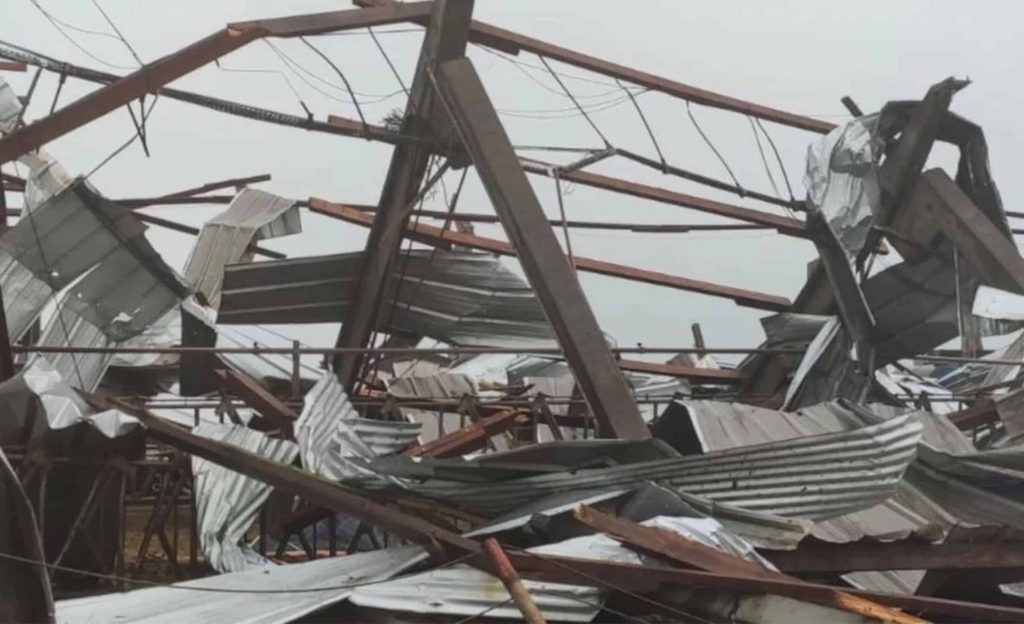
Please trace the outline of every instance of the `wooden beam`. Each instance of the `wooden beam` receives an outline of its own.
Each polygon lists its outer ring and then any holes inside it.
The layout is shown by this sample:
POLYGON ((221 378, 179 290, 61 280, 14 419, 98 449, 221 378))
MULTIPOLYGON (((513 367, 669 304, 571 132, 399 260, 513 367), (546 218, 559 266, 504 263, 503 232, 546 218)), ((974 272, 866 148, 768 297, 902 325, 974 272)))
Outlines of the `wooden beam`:
MULTIPOLYGON (((788 311, 792 303, 784 297, 702 281, 580 256, 574 256, 576 268, 581 271, 594 273, 676 289, 730 299, 742 306, 771 311, 788 311)), ((440 228, 420 223, 406 226, 407 235, 422 243, 432 245, 460 246, 517 258, 516 249, 508 242, 440 228)), ((349 223, 366 227, 373 222, 373 217, 362 211, 343 205, 316 198, 309 198, 309 208, 315 212, 343 220, 349 223)))

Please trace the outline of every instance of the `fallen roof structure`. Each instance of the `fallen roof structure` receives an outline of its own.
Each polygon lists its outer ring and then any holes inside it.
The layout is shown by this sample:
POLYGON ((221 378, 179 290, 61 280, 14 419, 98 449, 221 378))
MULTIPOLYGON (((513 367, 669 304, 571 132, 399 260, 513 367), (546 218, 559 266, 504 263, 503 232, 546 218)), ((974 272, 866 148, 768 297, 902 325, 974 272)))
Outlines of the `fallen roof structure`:
POLYGON ((36 117, 37 73, 24 96, 0 79, 0 163, 26 166, 0 175, 0 407, 0 616, 19 621, 229 622, 374 621, 410 618, 548 621, 808 621, 823 622, 1022 621, 1024 576, 1024 265, 1005 211, 990 171, 982 128, 950 111, 965 82, 951 78, 933 85, 920 101, 893 102, 866 116, 846 97, 853 119, 837 125, 705 90, 473 20, 473 0, 356 0, 359 8, 233 23, 126 76, 94 71, 0 41, 0 72, 35 67, 61 75, 50 113, 36 117), (262 123, 393 145, 383 186, 373 207, 319 199, 330 191, 313 180, 301 200, 251 187, 276 180, 266 173, 192 185, 184 190, 111 200, 48 153, 55 140, 126 106, 147 155, 146 118, 131 106, 153 95, 262 123), (763 154, 761 120, 815 134, 807 152, 804 198, 763 192, 721 179, 668 162, 636 96, 646 91, 748 117, 763 154), (693 231, 764 230, 817 252, 801 292, 789 297, 577 254, 569 231, 578 227, 680 235, 693 231), (621 347, 603 330, 580 277, 582 272, 717 298, 765 313, 761 346, 716 348, 694 323, 694 346, 621 347), (169 87, 170 83, 256 40, 297 38, 337 73, 361 118, 298 116, 169 87), (470 43, 510 55, 533 54, 605 145, 592 149, 540 146, 576 159, 565 163, 529 158, 532 147, 515 144, 488 92, 489 77, 467 55, 470 43), (312 42, 316 36, 394 24, 422 28, 423 40, 404 107, 379 126, 368 122, 340 66, 312 42), (548 61, 615 79, 640 119, 659 158, 612 144, 548 61), (568 220, 562 203, 565 183, 711 215, 729 222, 653 225, 568 220), (303 233, 303 211, 369 230, 363 247, 284 257, 275 241, 303 233), (197 237, 179 275, 161 254, 146 224, 197 237), (226 206, 197 227, 140 211, 173 205, 226 206), (662 172, 658 186, 593 170, 610 158, 662 172), (458 198, 472 170, 494 214, 461 212, 458 198), (319 348, 300 343, 296 325, 338 324, 319 348), (960 150, 956 172, 932 166, 929 156, 938 141, 960 150), (531 179, 553 180, 561 218, 550 218, 531 179), (58 109, 61 87, 68 78, 100 86, 58 109), (673 178, 714 190, 716 200, 671 187, 673 178), (453 172, 463 176, 450 196, 444 180, 453 172), (445 210, 424 209, 440 189, 445 210), (488 237, 474 232, 474 222, 495 226, 488 237), (983 337, 1003 344, 985 354, 983 337))

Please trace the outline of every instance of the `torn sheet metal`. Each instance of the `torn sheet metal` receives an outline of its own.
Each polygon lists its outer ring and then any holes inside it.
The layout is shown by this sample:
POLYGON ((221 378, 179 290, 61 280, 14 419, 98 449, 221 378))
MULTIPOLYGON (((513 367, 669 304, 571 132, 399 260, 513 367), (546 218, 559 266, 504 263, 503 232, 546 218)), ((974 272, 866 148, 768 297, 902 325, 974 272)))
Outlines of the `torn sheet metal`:
POLYGON ((22 106, 13 88, 0 76, 0 134, 5 134, 12 131, 22 108, 22 106))
POLYGON ((858 402, 863 401, 870 386, 870 378, 859 370, 859 363, 853 358, 853 343, 837 317, 831 317, 808 347, 789 385, 783 405, 784 409, 792 410, 834 399, 843 398, 858 402))
POLYGON ((981 284, 975 295, 972 311, 974 315, 992 319, 999 319, 1019 321, 1024 321, 1024 295, 1018 294, 987 286, 981 284))
POLYGON ((879 115, 871 115, 852 120, 834 129, 808 148, 804 181, 808 203, 820 210, 850 258, 855 257, 865 243, 875 209, 881 199, 876 164, 880 156, 875 135, 879 115))
POLYGON ((366 469, 354 459, 367 459, 395 453, 416 442, 422 426, 418 423, 375 420, 360 418, 333 372, 326 372, 307 394, 301 415, 295 425, 295 435, 298 442, 303 465, 306 470, 332 480, 339 480, 367 473, 366 469))
POLYGON ((458 399, 465 395, 475 395, 477 391, 476 384, 466 374, 446 372, 439 372, 433 375, 425 376, 403 376, 387 381, 387 387, 389 393, 398 398, 419 398, 458 399))
POLYGON ((1024 389, 1018 389, 996 400, 996 410, 1005 430, 1010 445, 1018 445, 1024 442, 1024 389))
MULTIPOLYGON (((913 457, 923 427, 912 418, 904 416, 860 429, 713 453, 701 456, 659 460, 604 468, 586 469, 478 484, 431 480, 415 485, 415 491, 420 496, 442 500, 482 515, 493 516, 536 499, 572 489, 633 487, 649 481, 684 492, 747 509, 788 517, 800 517, 821 520, 868 507, 891 497, 913 457)), ((387 483, 378 478, 356 480, 363 488, 387 488, 387 483)))
MULTIPOLYGON (((191 460, 195 486, 196 518, 201 547, 207 561, 219 572, 238 572, 252 566, 263 566, 270 562, 247 546, 239 543, 248 529, 257 517, 260 508, 268 498, 271 490, 269 485, 193 455, 191 460)), ((232 445, 275 462, 289 464, 298 453, 299 447, 294 442, 271 438, 260 432, 232 424, 223 425, 203 423, 193 430, 195 434, 232 445)))
POLYGON ((40 359, 32 362, 16 375, 0 384, 0 408, 4 415, 0 438, 5 444, 23 444, 40 436, 51 430, 58 430, 85 423, 109 439, 127 435, 138 428, 138 420, 115 409, 96 412, 62 378, 49 362, 40 359))
MULTIPOLYGON (((431 251, 412 250, 399 256, 394 263, 394 278, 383 304, 385 311, 394 310, 382 315, 382 330, 405 332, 429 337, 456 345, 536 348, 555 346, 552 332, 541 307, 529 286, 490 254, 438 251, 431 262, 431 251)), ((223 296, 218 322, 229 324, 338 322, 344 319, 362 258, 361 253, 292 259, 230 266, 225 271, 223 296)))
POLYGON ((342 601, 351 595, 354 585, 388 579, 427 558, 426 552, 420 547, 407 546, 287 565, 264 567, 176 583, 172 586, 148 588, 59 601, 56 605, 57 621, 63 624, 106 624, 120 621, 141 624, 178 624, 182 622, 221 622, 235 624, 285 624, 301 619, 317 610, 342 601), (231 589, 231 593, 214 591, 218 589, 231 589))
POLYGON ((248 248, 256 241, 295 234, 302 231, 299 210, 294 200, 285 199, 260 190, 245 188, 235 197, 225 212, 219 214, 204 224, 197 238, 184 270, 185 279, 200 293, 214 310, 219 308, 224 271, 226 265, 251 260, 252 254, 248 248))

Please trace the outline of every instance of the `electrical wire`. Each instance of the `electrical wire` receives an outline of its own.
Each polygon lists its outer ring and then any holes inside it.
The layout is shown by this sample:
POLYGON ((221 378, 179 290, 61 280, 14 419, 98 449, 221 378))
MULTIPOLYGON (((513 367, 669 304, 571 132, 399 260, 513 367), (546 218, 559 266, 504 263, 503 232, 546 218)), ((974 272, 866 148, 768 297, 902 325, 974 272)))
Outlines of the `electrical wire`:
POLYGON ((662 164, 663 170, 667 168, 667 163, 653 131, 647 119, 638 103, 630 90, 620 83, 617 79, 616 81, 626 93, 632 103, 642 122, 650 138, 662 164))
POLYGON ((762 132, 767 140, 775 156, 780 169, 791 200, 795 201, 795 197, 787 174, 786 169, 776 145, 771 136, 764 127, 760 119, 755 119, 755 122, 762 132))
MULTIPOLYGON (((133 136, 106 157, 84 176, 84 179, 88 179, 109 162, 141 137, 137 131, 133 136)), ((148 119, 160 96, 154 96, 154 98, 142 115, 141 122, 143 126, 148 119)))
MULTIPOLYGON (((562 72, 558 72, 558 76, 568 79, 607 87, 611 88, 606 93, 598 94, 577 96, 582 99, 601 97, 619 91, 619 86, 613 83, 569 74, 562 72)), ((476 48, 522 68, 532 68, 546 73, 546 68, 516 59, 482 45, 477 44, 473 44, 476 48)), ((542 83, 539 83, 548 90, 564 97, 564 94, 542 83)))
POLYGON ((603 133, 593 121, 584 109, 582 108, 577 100, 570 91, 553 70, 543 56, 539 56, 542 63, 562 89, 595 132, 601 139, 607 148, 611 148, 611 144, 603 133))
POLYGON ((747 116, 751 128, 753 133, 758 151, 767 176, 776 196, 781 198, 782 197, 771 170, 768 162, 761 142, 759 133, 752 117, 747 116))
POLYGON ((116 34, 118 39, 120 40, 133 56, 140 67, 145 65, 133 47, 123 35, 116 25, 101 6, 97 0, 92 0, 93 5, 96 7, 110 27, 116 34))
POLYGON ((514 600, 510 597, 499 603, 496 603, 486 608, 479 612, 458 620, 453 623, 455 624, 465 624, 484 616, 493 611, 506 606, 514 600))
MULTIPOLYGON (((122 583, 129 583, 141 586, 212 593, 239 594, 292 594, 315 593, 330 591, 339 591, 386 583, 416 576, 424 571, 412 572, 381 579, 315 588, 304 588, 273 590, 269 589, 246 589, 219 587, 203 587, 168 584, 89 571, 62 565, 57 565, 0 551, 0 558, 37 566, 42 566, 48 569, 58 571, 122 583)), ((438 570, 453 566, 477 555, 477 553, 469 553, 430 569, 438 570)))
POLYGON ((691 102, 686 99, 686 108, 688 116, 690 120, 699 134, 718 159, 730 176, 742 196, 744 192, 742 187, 732 170, 724 158, 700 126, 693 114, 691 108, 691 102))
POLYGON ((384 48, 374 33, 372 28, 368 26, 367 30, 375 45, 382 55, 384 59, 406 96, 409 96, 409 91, 392 61, 384 48))
POLYGON ((323 78, 300 63, 278 46, 268 39, 262 39, 289 70, 305 84, 324 96, 346 104, 356 104, 356 100, 348 100, 325 92, 299 74, 306 74, 321 83, 337 91, 349 92, 367 99, 357 101, 361 105, 375 104, 404 93, 404 91, 400 90, 382 94, 373 94, 347 89, 323 78))
POLYGON ((312 118, 313 114, 304 101, 287 75, 283 72, 279 70, 256 68, 237 68, 227 67, 222 64, 219 59, 214 59, 214 64, 219 70, 230 73, 260 73, 273 74, 279 76, 286 84, 308 117, 312 118))
POLYGON ((368 126, 360 104, 355 95, 347 78, 338 66, 325 54, 315 46, 306 38, 299 36, 300 41, 308 47, 333 69, 341 79, 351 98, 364 129, 368 126))
MULTIPOLYGON (((75 40, 62 26, 56 19, 39 4, 38 0, 28 0, 50 23, 66 40, 83 53, 94 60, 106 66, 118 69, 131 70, 137 69, 135 67, 115 64, 107 61, 95 55, 75 40)), ((109 36, 116 39, 114 35, 109 36)), ((99 34, 97 33, 88 33, 91 34, 99 34)))
POLYGON ((106 37, 112 39, 117 39, 116 35, 106 32, 88 29, 80 27, 65 21, 50 13, 41 7, 36 0, 31 0, 34 5, 41 11, 51 20, 69 29, 83 34, 106 37))

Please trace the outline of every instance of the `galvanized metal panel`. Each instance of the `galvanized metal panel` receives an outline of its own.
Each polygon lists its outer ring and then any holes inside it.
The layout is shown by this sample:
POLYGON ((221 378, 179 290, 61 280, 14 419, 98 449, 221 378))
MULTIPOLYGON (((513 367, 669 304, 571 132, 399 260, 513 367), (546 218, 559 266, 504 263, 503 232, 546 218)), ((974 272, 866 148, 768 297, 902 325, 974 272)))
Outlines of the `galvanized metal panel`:
MULTIPOLYGON (((687 493, 747 509, 784 516, 822 520, 872 506, 891 497, 915 454, 922 428, 911 416, 901 416, 864 428, 736 449, 729 449, 701 456, 652 461, 608 468, 583 470, 495 482, 482 485, 431 480, 415 485, 417 495, 443 500, 482 515, 497 515, 508 509, 551 494, 576 489, 628 487, 650 481, 687 493)), ((363 487, 387 487, 380 479, 359 481, 363 487)))
POLYGON ((185 279, 201 293, 213 309, 219 308, 224 270, 225 266, 247 259, 249 246, 256 240, 293 234, 302 232, 298 209, 293 200, 285 199, 259 190, 246 188, 237 195, 226 210, 205 223, 196 240, 184 270, 185 279))
MULTIPOLYGON (((381 329, 424 335, 455 344, 500 346, 549 347, 554 345, 552 332, 544 314, 529 286, 491 255, 467 252, 436 252, 431 262, 431 251, 415 250, 399 256, 394 264, 392 285, 387 295, 381 329)), ((223 296, 218 322, 226 324, 339 322, 343 320, 349 306, 352 289, 362 258, 360 253, 310 258, 301 258, 230 266, 225 271, 223 296)))
POLYGON ((344 600, 351 594, 353 585, 387 579, 426 558, 426 551, 416 546, 403 547, 287 565, 273 566, 176 583, 172 586, 148 588, 56 602, 57 621, 63 624, 106 624, 119 621, 143 624, 179 624, 183 622, 216 622, 238 624, 283 624, 300 619, 316 610, 344 600), (232 593, 215 591, 228 588, 232 593))
MULTIPOLYGON (((201 547, 207 561, 218 571, 238 572, 254 565, 265 565, 269 562, 246 546, 240 546, 239 542, 256 518, 260 508, 269 496, 272 487, 260 481, 225 468, 194 455, 192 460, 196 503, 196 519, 201 547)), ((202 423, 193 430, 195 434, 230 444, 267 459, 281 463, 290 463, 298 453, 298 446, 292 441, 271 438, 260 432, 238 425, 202 423)))

